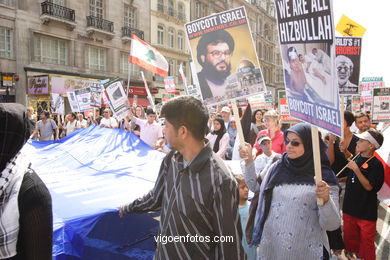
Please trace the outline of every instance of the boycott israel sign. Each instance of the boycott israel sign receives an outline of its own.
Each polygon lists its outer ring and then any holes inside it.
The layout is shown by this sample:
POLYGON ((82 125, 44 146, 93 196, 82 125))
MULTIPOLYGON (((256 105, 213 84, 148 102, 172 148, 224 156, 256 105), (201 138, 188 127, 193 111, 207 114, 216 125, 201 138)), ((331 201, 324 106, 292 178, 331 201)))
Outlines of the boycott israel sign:
POLYGON ((301 1, 275 0, 279 34, 281 54, 283 60, 285 75, 285 85, 287 98, 291 116, 302 121, 306 122, 327 130, 339 136, 342 135, 341 119, 339 101, 339 94, 335 75, 334 60, 335 52, 333 19, 331 13, 332 6, 330 0, 316 1, 301 1))
POLYGON ((234 9, 215 14, 187 23, 185 27, 191 51, 192 58, 195 62, 195 69, 197 77, 201 92, 203 100, 206 105, 211 105, 225 102, 230 99, 234 99, 264 92, 266 89, 248 24, 248 19, 244 7, 239 7, 234 9))

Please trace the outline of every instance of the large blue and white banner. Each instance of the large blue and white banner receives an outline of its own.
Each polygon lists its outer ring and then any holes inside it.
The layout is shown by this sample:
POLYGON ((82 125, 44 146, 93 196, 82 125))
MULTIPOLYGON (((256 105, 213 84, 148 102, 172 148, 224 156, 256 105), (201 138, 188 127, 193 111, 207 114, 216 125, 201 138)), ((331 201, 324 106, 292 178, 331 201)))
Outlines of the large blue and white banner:
MULTIPOLYGON (((138 246, 126 248, 126 244, 132 241, 137 241, 158 225, 155 215, 143 214, 129 215, 127 221, 118 217, 118 207, 122 204, 132 201, 144 195, 153 188, 164 154, 152 149, 132 133, 117 129, 108 129, 93 125, 88 128, 78 130, 61 140, 43 142, 29 141, 24 148, 32 160, 32 167, 48 187, 52 197, 54 222, 53 256, 68 255, 85 259, 98 259, 90 254, 108 255, 104 259, 112 259, 121 254, 134 259, 141 259, 134 256, 139 250, 138 246), (99 230, 93 229, 100 220, 106 223, 99 230), (89 257, 85 251, 87 247, 91 248, 89 257), (116 250, 125 243, 124 251, 116 250), (89 236, 92 229, 95 235, 89 236), (98 233, 102 237, 96 238, 98 233)), ((153 239, 150 235, 148 255, 153 256, 153 239)))

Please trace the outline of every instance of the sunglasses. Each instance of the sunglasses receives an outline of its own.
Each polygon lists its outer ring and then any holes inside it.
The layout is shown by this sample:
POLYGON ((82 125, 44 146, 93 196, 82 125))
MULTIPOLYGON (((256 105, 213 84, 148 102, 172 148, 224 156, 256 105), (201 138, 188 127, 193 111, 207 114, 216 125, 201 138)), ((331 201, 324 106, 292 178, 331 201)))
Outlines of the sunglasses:
POLYGON ((297 141, 293 140, 285 140, 284 142, 286 146, 291 143, 292 146, 297 147, 300 145, 301 145, 301 143, 297 141))

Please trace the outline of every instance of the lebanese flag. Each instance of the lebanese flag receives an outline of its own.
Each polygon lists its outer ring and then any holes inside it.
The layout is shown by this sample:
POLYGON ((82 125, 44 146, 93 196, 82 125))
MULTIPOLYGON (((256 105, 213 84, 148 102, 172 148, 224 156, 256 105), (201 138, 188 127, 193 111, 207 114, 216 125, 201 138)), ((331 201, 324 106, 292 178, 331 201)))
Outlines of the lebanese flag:
POLYGON ((390 207, 390 144, 390 127, 389 125, 382 133, 384 137, 384 141, 383 144, 380 149, 376 151, 375 155, 382 163, 384 167, 384 173, 385 181, 381 189, 378 193, 378 199, 384 203, 389 207, 390 207))
POLYGON ((169 66, 167 61, 164 56, 160 53, 153 47, 136 36, 136 35, 132 34, 131 48, 130 53, 130 63, 136 64, 145 69, 150 71, 163 77, 167 77, 168 75, 169 66))

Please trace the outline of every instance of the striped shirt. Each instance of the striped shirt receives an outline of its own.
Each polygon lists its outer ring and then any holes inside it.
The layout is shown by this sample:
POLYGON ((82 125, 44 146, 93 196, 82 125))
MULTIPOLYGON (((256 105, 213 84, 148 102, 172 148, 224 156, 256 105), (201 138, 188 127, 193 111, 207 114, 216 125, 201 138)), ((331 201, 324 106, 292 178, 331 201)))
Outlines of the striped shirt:
POLYGON ((124 213, 139 213, 161 209, 161 214, 159 230, 156 238, 170 236, 183 236, 175 242, 162 243, 162 241, 157 241, 157 248, 154 259, 244 259, 244 251, 241 244, 242 234, 241 226, 238 212, 239 196, 238 186, 231 172, 226 167, 223 162, 212 150, 207 144, 192 161, 184 168, 183 157, 179 152, 172 152, 164 158, 159 174, 154 187, 148 194, 123 207, 124 213), (214 237, 229 239, 232 242, 215 242, 214 237))

